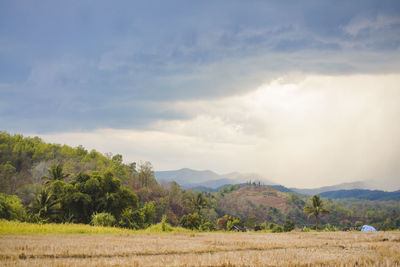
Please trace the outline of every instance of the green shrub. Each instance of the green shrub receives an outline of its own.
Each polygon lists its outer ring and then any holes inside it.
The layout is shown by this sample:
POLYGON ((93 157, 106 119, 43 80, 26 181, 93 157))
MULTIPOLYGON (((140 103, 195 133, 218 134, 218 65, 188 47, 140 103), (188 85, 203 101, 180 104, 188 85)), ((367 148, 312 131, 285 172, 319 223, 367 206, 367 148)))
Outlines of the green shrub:
POLYGON ((267 230, 268 228, 268 226, 266 222, 263 222, 260 227, 261 227, 262 230, 267 230))
POLYGON ((284 227, 284 231, 287 232, 289 232, 295 229, 295 226, 294 222, 290 220, 286 220, 286 221, 283 227, 284 227))
POLYGON ((272 229, 272 233, 280 233, 284 232, 284 230, 283 226, 278 225, 274 226, 274 228, 272 229))
POLYGON ((95 226, 114 226, 116 222, 115 217, 109 213, 93 213, 92 216, 91 224, 95 226))
POLYGON ((8 220, 12 220, 23 221, 26 219, 26 213, 21 203, 21 201, 17 196, 0 193, 0 218, 8 220))
POLYGON ((234 220, 230 221, 227 222, 227 229, 228 231, 233 230, 234 226, 238 226, 243 227, 243 223, 241 222, 239 218, 235 218, 234 220))
POLYGON ((323 231, 328 232, 334 232, 338 231, 338 228, 329 224, 327 224, 323 231))
POLYGON ((307 227, 303 227, 302 230, 302 232, 310 232, 311 230, 307 227))
POLYGON ((199 229, 200 226, 202 221, 202 216, 197 213, 192 213, 194 214, 189 214, 182 216, 179 223, 182 227, 190 229, 199 229))
POLYGON ((269 223, 268 225, 268 229, 272 230, 274 228, 278 225, 274 223, 269 223))
POLYGON ((207 222, 203 223, 200 227, 200 231, 208 232, 213 231, 214 231, 216 230, 216 226, 212 223, 210 222, 207 222))
POLYGON ((167 216, 164 214, 161 221, 161 228, 163 232, 167 231, 168 225, 167 220, 167 216))

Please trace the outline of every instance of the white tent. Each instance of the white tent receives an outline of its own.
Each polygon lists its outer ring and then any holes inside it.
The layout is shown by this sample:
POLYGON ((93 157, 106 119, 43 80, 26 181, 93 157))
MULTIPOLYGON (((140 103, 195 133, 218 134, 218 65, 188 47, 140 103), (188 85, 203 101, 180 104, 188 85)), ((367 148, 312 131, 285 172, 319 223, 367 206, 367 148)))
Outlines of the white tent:
POLYGON ((362 232, 376 232, 376 229, 372 226, 367 225, 363 225, 363 227, 361 229, 362 232))

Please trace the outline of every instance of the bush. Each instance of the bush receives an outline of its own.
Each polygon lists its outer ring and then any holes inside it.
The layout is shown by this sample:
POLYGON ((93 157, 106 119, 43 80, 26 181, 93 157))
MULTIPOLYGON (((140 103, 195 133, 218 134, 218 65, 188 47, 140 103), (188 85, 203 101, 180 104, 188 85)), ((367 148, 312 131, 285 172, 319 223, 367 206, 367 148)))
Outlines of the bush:
POLYGON ((261 227, 262 230, 267 230, 268 228, 267 223, 265 222, 263 222, 260 227, 261 227))
POLYGON ((200 231, 208 232, 213 231, 214 231, 216 230, 216 226, 212 223, 210 222, 207 222, 203 223, 200 227, 200 231))
POLYGON ((227 222, 227 230, 229 231, 234 230, 234 226, 236 226, 243 227, 243 223, 241 222, 239 218, 235 218, 234 220, 231 220, 227 222))
POLYGON ((197 213, 192 213, 194 214, 189 214, 182 216, 179 223, 182 227, 190 229, 199 229, 200 226, 202 221, 202 216, 201 216, 197 213))
POLYGON ((286 221, 283 227, 284 227, 284 231, 287 232, 289 232, 295 229, 295 226, 294 222, 290 220, 286 220, 286 221))
POLYGON ((91 224, 95 226, 114 226, 116 222, 115 217, 109 213, 96 213, 92 214, 91 224))
POLYGON ((284 232, 284 227, 279 225, 275 225, 272 230, 272 233, 280 233, 284 232))
POLYGON ((307 227, 303 227, 302 230, 302 232, 310 232, 311 230, 307 227))
POLYGON ((7 220, 11 220, 24 221, 26 218, 26 213, 21 203, 21 201, 17 196, 13 195, 8 195, 1 193, 0 194, 0 218, 6 219, 7 220))
POLYGON ((277 226, 277 224, 273 223, 269 223, 268 225, 268 229, 272 230, 273 228, 277 226))
POLYGON ((257 224, 254 228, 255 231, 259 231, 263 230, 262 226, 258 225, 257 224))
POLYGON ((338 228, 329 224, 328 223, 323 231, 326 232, 334 232, 338 231, 338 228))

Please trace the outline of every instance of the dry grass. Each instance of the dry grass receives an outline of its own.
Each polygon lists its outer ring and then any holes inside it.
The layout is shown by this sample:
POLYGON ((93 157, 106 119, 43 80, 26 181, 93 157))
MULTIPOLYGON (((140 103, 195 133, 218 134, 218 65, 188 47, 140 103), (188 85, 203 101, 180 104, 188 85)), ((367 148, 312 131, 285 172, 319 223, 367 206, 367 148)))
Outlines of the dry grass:
POLYGON ((0 265, 9 266, 159 266, 300 266, 314 265, 337 266, 400 266, 400 232, 387 232, 367 233, 355 232, 299 233, 294 232, 285 234, 233 233, 210 233, 136 234, 94 235, 85 234, 51 235, 0 235, 0 265))

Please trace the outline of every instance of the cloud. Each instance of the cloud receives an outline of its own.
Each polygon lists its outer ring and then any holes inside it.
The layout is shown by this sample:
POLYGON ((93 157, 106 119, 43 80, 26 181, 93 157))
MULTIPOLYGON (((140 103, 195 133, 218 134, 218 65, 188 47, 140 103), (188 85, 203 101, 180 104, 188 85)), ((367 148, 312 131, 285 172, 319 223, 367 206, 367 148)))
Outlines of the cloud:
POLYGON ((288 186, 311 187, 361 180, 375 180, 382 188, 389 189, 385 186, 400 186, 397 181, 399 170, 398 161, 400 157, 398 137, 400 133, 397 117, 400 112, 398 105, 400 94, 398 87, 400 75, 345 75, 341 76, 309 75, 295 73, 288 76, 284 76, 243 95, 210 100, 196 100, 175 102, 172 108, 178 113, 188 114, 188 118, 171 120, 158 119, 144 130, 124 130, 108 129, 85 132, 75 132, 41 135, 45 140, 76 145, 80 144, 106 152, 122 153, 128 161, 151 160, 157 170, 185 167, 200 169, 211 169, 224 173, 236 170, 244 172, 259 172, 267 178, 288 186))
POLYGON ((37 133, 56 142, 82 141, 86 145, 124 153, 128 159, 151 159, 160 169, 177 167, 214 168, 222 172, 234 170, 258 171, 285 183, 304 179, 310 185, 332 181, 361 178, 394 177, 398 171, 394 163, 398 156, 398 128, 394 122, 399 111, 398 76, 400 72, 400 5, 398 1, 383 1, 379 5, 372 1, 312 1, 293 3, 282 1, 217 1, 195 2, 181 1, 119 2, 97 1, 96 5, 83 1, 70 1, 66 4, 45 1, 38 4, 4 1, 0 3, 0 82, 0 125, 10 132, 37 133), (132 147, 127 148, 124 142, 132 142, 132 147), (108 140, 117 140, 109 145, 108 140))
POLYGON ((0 57, 0 75, 4 94, 0 107, 0 122, 9 130, 29 131, 33 130, 47 132, 51 131, 114 128, 144 129, 158 119, 180 119, 187 116, 168 111, 168 104, 183 101, 220 99, 233 96, 246 94, 262 85, 293 72, 331 75, 389 73, 399 72, 399 5, 397 1, 386 1, 377 7, 373 1, 353 2, 339 5, 334 2, 287 3, 278 1, 244 3, 240 1, 196 3, 189 3, 180 1, 158 2, 144 4, 127 1, 112 5, 105 1, 98 1, 95 6, 81 1, 73 1, 61 6, 50 1, 35 5, 24 3, 2 3, 0 21, 3 26, 0 30, 2 36, 0 57))

